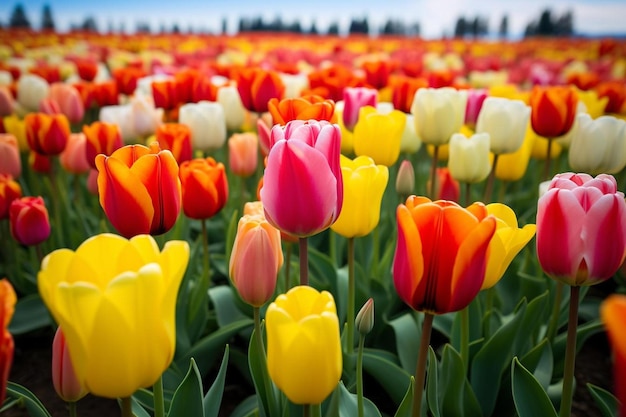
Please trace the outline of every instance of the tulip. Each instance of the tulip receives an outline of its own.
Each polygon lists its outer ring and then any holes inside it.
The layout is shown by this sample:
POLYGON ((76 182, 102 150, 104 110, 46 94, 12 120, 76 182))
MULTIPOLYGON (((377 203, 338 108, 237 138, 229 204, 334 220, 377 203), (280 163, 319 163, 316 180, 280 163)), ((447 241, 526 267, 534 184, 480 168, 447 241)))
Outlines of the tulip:
POLYGON ((343 184, 340 163, 340 135, 339 126, 322 121, 291 121, 284 128, 277 124, 271 131, 271 147, 264 176, 264 184, 260 194, 268 221, 282 231, 298 237, 307 237, 318 233, 328 228, 336 220, 340 213, 343 199, 343 184))
POLYGON ((376 89, 363 87, 346 87, 343 92, 343 98, 344 104, 342 116, 344 125, 348 130, 352 131, 360 117, 360 109, 366 106, 376 107, 378 96, 378 92, 376 89))
POLYGON ((572 136, 568 157, 570 167, 577 171, 596 175, 602 173, 615 174, 621 171, 626 165, 626 121, 610 116, 602 116, 593 120, 589 115, 584 113, 578 115, 572 136))
POLYGON ((531 111, 530 107, 519 100, 513 100, 497 97, 489 97, 485 99, 476 124, 476 133, 488 133, 490 137, 490 148, 493 153, 498 155, 510 153, 517 151, 520 147, 524 139, 531 111))
POLYGON ((153 143, 150 148, 142 145, 128 145, 118 149, 109 156, 98 154, 95 159, 98 176, 99 201, 112 225, 125 237, 131 237, 140 234, 149 234, 158 235, 167 232, 175 223, 179 214, 181 202, 181 185, 178 175, 178 164, 169 150, 160 151, 157 143, 153 143))
POLYGON ((43 155, 38 153, 34 151, 30 151, 28 160, 31 170, 38 173, 43 174, 48 174, 48 175, 52 173, 52 164, 51 157, 47 155, 43 155))
POLYGON ((39 108, 40 102, 48 95, 49 85, 45 79, 35 74, 23 74, 19 79, 17 85, 17 102, 28 111, 37 111, 39 108))
POLYGON ((405 159, 401 162, 396 179, 395 187, 396 191, 401 197, 403 201, 410 195, 414 194, 415 182, 415 172, 412 164, 410 160, 405 159))
POLYGON ((16 294, 10 282, 6 278, 0 280, 0 324, 2 327, 0 337, 0 405, 4 402, 6 395, 6 389, 14 354, 14 342, 11 334, 8 330, 8 326, 12 318, 17 298, 16 294))
POLYGON ((98 73, 98 67, 97 63, 91 60, 87 59, 79 59, 74 62, 76 67, 77 73, 81 79, 89 82, 93 81, 98 73))
POLYGON ((600 307, 600 317, 605 326, 608 338, 612 347, 614 364, 613 367, 614 392, 620 405, 618 415, 622 416, 626 415, 626 335, 623 330, 624 328, 624 317, 626 317, 626 296, 621 294, 611 294, 602 303, 600 307))
POLYGON ((537 222, 537 255, 543 270, 552 278, 572 286, 584 286, 596 284, 612 277, 623 262, 626 251, 626 203, 623 192, 617 191, 617 183, 613 176, 601 174, 594 178, 587 174, 566 173, 555 175, 546 192, 538 201, 537 222))
POLYGON ((173 79, 164 79, 166 80, 154 81, 151 82, 151 91, 154 101, 155 107, 162 108, 166 110, 174 109, 179 103, 177 95, 177 82, 173 79))
POLYGON ((0 117, 3 117, 11 115, 13 113, 15 105, 15 101, 9 89, 5 85, 0 85, 0 117))
POLYGON ((69 135, 67 146, 61 154, 60 159, 61 166, 68 172, 74 174, 80 174, 88 172, 91 167, 87 160, 86 151, 87 142, 85 135, 82 133, 73 133, 69 135))
POLYGON ((423 142, 432 145, 438 146, 446 144, 449 140, 453 133, 457 133, 463 124, 465 116, 467 100, 467 92, 447 87, 440 88, 422 88, 417 90, 411 107, 411 112, 415 117, 414 121, 417 134, 423 142))
POLYGON ((418 89, 428 87, 428 82, 422 78, 416 78, 401 76, 396 76, 392 75, 389 81, 389 85, 392 90, 392 101, 394 108, 405 113, 410 113, 415 94, 418 89))
POLYGON ((216 162, 211 156, 206 158, 196 158, 182 163, 180 167, 180 177, 182 188, 182 199, 183 211, 186 216, 193 219, 207 219, 212 217, 220 211, 225 205, 228 199, 229 190, 227 178, 224 165, 220 162, 216 162))
POLYGON ((191 131, 188 126, 180 123, 164 123, 157 128, 156 135, 156 140, 161 148, 164 150, 168 150, 172 153, 178 164, 192 159, 193 155, 191 140, 191 131))
POLYGON ((134 96, 130 102, 132 128, 136 136, 141 137, 146 137, 155 133, 158 126, 163 123, 163 109, 157 109, 152 101, 146 97, 142 96, 134 96))
POLYGON ((412 154, 417 153, 421 147, 422 143, 415 130, 414 120, 414 116, 411 114, 406 114, 405 112, 406 118, 405 127, 402 136, 400 146, 400 153, 412 154))
POLYGON ((292 98, 301 97, 303 91, 309 89, 309 83, 308 76, 301 72, 297 74, 289 74, 284 72, 280 72, 280 77, 285 87, 284 98, 292 98))
POLYGON ((271 133, 270 128, 267 121, 262 117, 258 118, 256 123, 259 146, 261 153, 264 158, 269 154, 270 142, 271 133))
POLYGON ((81 399, 88 393, 83 385, 77 378, 64 335, 60 327, 58 327, 53 340, 52 349, 52 380, 54 388, 58 396, 63 400, 67 402, 75 402, 81 399))
POLYGON ((196 150, 201 150, 205 152, 212 152, 222 147, 226 140, 227 133, 225 120, 224 109, 220 104, 213 102, 200 102, 198 103, 189 103, 181 106, 179 110, 179 123, 187 125, 191 129, 192 147, 196 150))
POLYGON ((467 210, 453 202, 440 200, 434 202, 424 197, 410 196, 404 204, 400 204, 397 211, 398 239, 393 264, 394 284, 400 298, 415 310, 435 314, 442 314, 463 309, 473 300, 480 290, 484 282, 488 258, 488 247, 496 229, 496 220, 494 216, 483 215, 480 220, 472 212, 485 209, 481 203, 475 203, 467 210))
POLYGON ((616 80, 612 81, 601 82, 595 89, 599 98, 607 98, 607 104, 606 102, 605 112, 609 114, 619 114, 623 112, 626 101, 626 89, 622 81, 616 80))
POLYGON ((295 404, 319 404, 335 389, 341 377, 342 369, 342 353, 340 341, 339 324, 333 295, 325 291, 320 292, 309 286, 298 286, 279 296, 268 308, 265 317, 267 333, 267 364, 270 377, 280 390, 284 392, 288 399, 295 404))
POLYGON ((565 135, 572 127, 575 119, 578 99, 575 91, 572 87, 566 86, 555 86, 543 87, 535 86, 531 91, 529 102, 531 109, 531 113, 530 118, 533 129, 538 135, 551 139, 565 135))
POLYGON ((42 155, 50 156, 60 154, 65 148, 67 144, 68 138, 71 133, 67 117, 61 114, 52 115, 48 115, 41 113, 30 113, 25 118, 26 136, 30 149, 42 155))
POLYGON ((17 140, 13 134, 7 133, 0 133, 0 175, 10 175, 14 178, 19 178, 22 170, 20 152, 17 140))
POLYGON ((389 167, 395 164, 399 156, 401 143, 406 121, 406 115, 398 110, 394 110, 389 113, 383 113, 378 111, 373 107, 367 106, 361 108, 359 119, 354 128, 354 133, 353 138, 355 155, 359 156, 363 155, 371 157, 377 164, 381 164, 389 167))
POLYGON ((599 97, 598 93, 594 90, 590 90, 584 91, 578 90, 577 94, 579 101, 579 106, 583 105, 583 111, 589 114, 594 119, 604 115, 605 111, 608 101, 608 97, 599 97))
POLYGON ((139 79, 145 76, 145 70, 138 68, 129 66, 125 68, 119 68, 112 71, 112 75, 116 83, 117 89, 120 93, 129 96, 133 94, 137 86, 137 83, 139 79))
POLYGON ((11 115, 3 118, 2 120, 6 133, 14 135, 17 139, 18 147, 21 152, 29 151, 30 150, 26 136, 26 128, 25 121, 21 119, 15 115, 11 115))
POLYGON ((526 130, 525 138, 520 147, 516 152, 500 155, 498 159, 499 163, 494 168, 496 178, 503 181, 517 181, 521 179, 526 172, 535 142, 538 138, 528 123, 526 130))
POLYGON ((478 119, 484 103, 488 96, 488 92, 484 89, 472 89, 468 91, 467 105, 464 122, 467 125, 471 128, 474 128, 478 119))
POLYGON ((233 134, 228 140, 229 156, 229 168, 235 175, 243 177, 248 177, 256 172, 258 161, 258 139, 256 134, 251 132, 233 134))
POLYGON ((121 133, 119 127, 115 124, 97 121, 89 125, 83 125, 82 130, 86 138, 85 154, 88 162, 92 168, 96 168, 95 161, 96 155, 101 154, 108 156, 110 156, 114 151, 123 146, 123 142, 121 133))
MULTIPOLYGON (((460 185, 458 181, 454 179, 450 173, 450 170, 446 167, 438 167, 435 172, 436 178, 435 195, 438 200, 447 200, 455 202, 458 202, 460 195, 460 185)), ((428 188, 432 188, 432 179, 429 179, 427 183, 428 188)))
POLYGON ((123 105, 110 105, 101 107, 99 113, 99 121, 111 125, 116 125, 123 142, 128 144, 133 143, 138 139, 132 121, 132 109, 130 105, 125 104, 123 105))
POLYGON ((341 213, 330 229, 347 238, 361 237, 367 235, 378 225, 380 214, 382 198, 387 185, 389 175, 387 166, 381 165, 376 165, 373 159, 367 156, 359 156, 353 160, 341 155, 341 165, 344 195, 341 213))
POLYGON ((243 300, 254 307, 262 307, 272 296, 275 289, 278 272, 283 263, 283 255, 281 245, 280 232, 268 223, 262 214, 243 215, 239 221, 237 231, 230 258, 229 267, 229 274, 234 286, 243 300))
POLYGON ((237 131, 241 129, 244 124, 246 116, 246 109, 243 104, 236 86, 228 84, 230 85, 220 86, 216 93, 217 95, 216 100, 222 107, 224 111, 226 127, 231 131, 237 131))
POLYGON ((273 124, 279 124, 283 126, 290 121, 295 120, 320 120, 332 121, 334 113, 334 101, 322 98, 321 96, 312 95, 308 96, 295 98, 287 98, 280 100, 276 98, 271 99, 268 103, 268 109, 273 119, 273 124))
POLYGON ((275 98, 281 99, 284 97, 285 87, 280 77, 276 71, 270 71, 259 68, 246 68, 238 72, 235 77, 237 84, 237 88, 243 104, 246 109, 252 112, 262 113, 268 111, 268 103, 270 99, 275 98))
POLYGON ((38 276, 39 293, 55 320, 63 330, 77 379, 94 395, 110 398, 125 398, 133 394, 137 389, 153 385, 171 363, 174 355, 176 335, 175 312, 177 295, 189 258, 189 245, 183 241, 168 241, 162 251, 150 235, 140 235, 128 240, 114 234, 101 234, 86 239, 75 251, 67 249, 55 250, 44 258, 38 276))
POLYGON ((375 316, 374 311, 374 302, 373 298, 369 298, 359 311, 356 317, 355 322, 355 326, 361 335, 367 335, 373 329, 375 316))
POLYGON ((117 85, 113 79, 109 81, 105 81, 93 84, 93 88, 92 92, 98 107, 110 106, 119 105, 119 95, 117 85))
POLYGON ((0 220, 5 219, 9 217, 9 209, 13 200, 18 199, 22 196, 22 192, 20 184, 16 181, 9 175, 4 174, 0 174, 0 220))
POLYGON ((452 135, 449 146, 449 151, 448 168, 452 177, 458 181, 471 184, 480 182, 486 179, 491 169, 491 165, 489 158, 490 135, 487 133, 478 133, 468 138, 460 132, 452 135))
POLYGON ((53 83, 49 89, 47 97, 53 101, 58 107, 61 113, 67 117, 70 123, 78 123, 82 121, 85 111, 84 105, 81 97, 77 89, 68 84, 62 83, 53 83))
POLYGON ((48 211, 42 197, 33 197, 29 196, 15 199, 11 202, 9 209, 9 216, 11 235, 19 244, 29 246, 37 245, 48 239, 51 231, 48 211))

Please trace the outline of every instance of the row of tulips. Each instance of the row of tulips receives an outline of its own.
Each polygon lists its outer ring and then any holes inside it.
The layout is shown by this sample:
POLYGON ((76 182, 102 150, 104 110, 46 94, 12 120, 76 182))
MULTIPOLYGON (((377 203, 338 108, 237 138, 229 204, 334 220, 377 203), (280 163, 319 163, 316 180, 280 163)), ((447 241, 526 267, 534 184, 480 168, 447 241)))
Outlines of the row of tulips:
MULTIPOLYGON (((587 287, 614 277, 626 254, 626 203, 615 178, 626 166, 626 129, 617 100, 624 89, 619 69, 620 45, 605 41, 603 53, 614 71, 603 71, 588 57, 584 69, 595 68, 598 82, 582 90, 569 85, 468 87, 470 77, 448 67, 449 84, 433 84, 433 74, 399 74, 393 59, 371 58, 353 68, 338 63, 288 75, 270 62, 248 68, 222 62, 236 55, 229 49, 208 66, 152 64, 153 74, 140 62, 101 66, 85 75, 85 61, 67 57, 81 80, 56 77, 53 65, 21 71, 28 61, 9 56, 0 80, 11 78, 0 90, 4 135, 0 136, 0 220, 14 241, 2 241, 4 326, 2 368, 8 375, 13 349, 10 331, 22 333, 48 326, 56 331, 52 367, 56 390, 75 413, 77 401, 87 393, 120 400, 123 415, 218 415, 228 363, 247 375, 254 392, 232 415, 381 415, 557 415, 570 415, 577 336, 580 342, 602 330, 596 301, 586 295, 587 287), (366 399, 363 370, 379 381, 393 407, 366 399), (218 371, 214 385, 204 391, 201 383, 214 366, 218 371), (579 305, 593 312, 577 327, 579 305), (429 347, 433 328, 447 341, 429 347), (7 328, 16 299, 9 282, 19 291, 15 319, 7 328), (582 173, 552 175, 553 165, 582 173), (528 244, 536 233, 536 253, 528 244), (225 353, 219 368, 214 362, 221 352, 225 353), (522 188, 505 195, 507 185, 522 188), (562 285, 571 287, 569 299, 562 285)), ((25 388, 9 382, 6 409, 22 403, 35 415, 48 412, 25 388)), ((613 295, 602 311, 616 349, 625 348, 613 334, 622 300, 613 295)), ((589 388, 607 413, 617 413, 616 397, 599 387, 589 388)), ((416 57, 416 65, 433 65, 426 54, 416 57)), ((10 32, 4 33, 7 45, 16 48, 10 32)), ((621 397, 623 386, 617 377, 615 392, 621 397)))

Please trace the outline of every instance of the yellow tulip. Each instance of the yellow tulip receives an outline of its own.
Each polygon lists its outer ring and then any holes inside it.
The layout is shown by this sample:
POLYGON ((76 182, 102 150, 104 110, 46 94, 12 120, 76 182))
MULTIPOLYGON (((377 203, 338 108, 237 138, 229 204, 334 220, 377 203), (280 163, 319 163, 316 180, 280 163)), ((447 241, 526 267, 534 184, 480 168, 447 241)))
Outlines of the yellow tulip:
POLYGON ((487 213, 496 217, 496 231, 489 245, 489 251, 487 267, 483 284, 481 289, 491 288, 499 281, 514 258, 535 234, 536 228, 536 224, 527 224, 523 228, 519 228, 516 216, 514 211, 506 205, 499 203, 493 203, 486 206, 487 213))
POLYGON ((148 235, 138 235, 129 240, 117 235, 105 233, 87 239, 74 251, 67 249, 56 250, 45 257, 38 275, 38 286, 42 299, 63 330, 77 377, 92 394, 110 398, 128 397, 140 388, 153 385, 171 363, 175 348, 175 309, 178 290, 189 259, 189 245, 183 241, 169 241, 160 252, 154 239, 148 235))
POLYGON ((358 156, 365 155, 370 157, 378 164, 389 166, 393 165, 398 159, 400 152, 400 147, 405 127, 406 119, 406 115, 398 110, 393 110, 388 113, 382 113, 372 106, 363 106, 360 111, 358 120, 354 128, 353 139, 354 152, 358 156))
POLYGON ((283 391, 290 401, 296 404, 319 404, 334 390, 340 379, 342 371, 342 352, 340 343, 339 322, 333 297, 328 291, 319 292, 310 286, 296 286, 284 294, 279 295, 274 302, 270 304, 266 313, 267 345, 267 363, 269 374, 274 383, 283 391))
POLYGON ((332 230, 347 238, 366 236, 377 226, 380 216, 380 207, 389 176, 387 167, 383 165, 376 165, 373 159, 367 156, 360 156, 352 160, 341 154, 341 166, 343 179, 344 193, 342 210, 338 218, 331 227, 332 230))
POLYGON ((534 145, 538 137, 528 123, 526 130, 526 134, 521 146, 518 150, 512 153, 504 154, 500 155, 496 167, 495 175, 499 180, 506 181, 516 181, 520 179, 525 175, 534 145))
POLYGON ((19 118, 17 115, 6 116, 3 120, 5 129, 7 133, 12 134, 16 137, 18 144, 19 150, 22 152, 26 152, 30 150, 26 137, 26 129, 24 120, 19 118))

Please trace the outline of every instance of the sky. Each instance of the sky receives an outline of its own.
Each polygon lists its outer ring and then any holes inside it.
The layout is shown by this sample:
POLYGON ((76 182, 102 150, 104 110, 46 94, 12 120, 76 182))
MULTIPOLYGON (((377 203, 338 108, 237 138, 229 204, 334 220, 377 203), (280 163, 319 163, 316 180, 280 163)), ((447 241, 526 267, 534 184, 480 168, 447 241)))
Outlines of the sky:
POLYGON ((110 25, 117 30, 122 23, 127 31, 132 31, 139 21, 149 24, 153 31, 176 24, 183 30, 191 28, 213 32, 220 32, 222 19, 227 19, 228 32, 235 31, 240 17, 251 18, 261 16, 267 23, 279 16, 285 24, 299 19, 304 30, 314 21, 319 31, 324 32, 332 21, 339 23, 340 31, 346 31, 352 18, 362 19, 367 16, 370 28, 379 28, 387 19, 401 20, 408 24, 419 22, 421 29, 421 35, 426 38, 438 38, 445 34, 450 35, 458 18, 472 19, 477 16, 487 18, 490 31, 496 32, 503 16, 508 16, 509 34, 513 36, 521 35, 529 22, 538 18, 543 10, 549 9, 555 17, 569 11, 573 13, 575 31, 589 35, 626 34, 626 0, 357 0, 319 0, 305 1, 283 0, 111 0, 89 1, 63 0, 34 0, 25 1, 3 0, 0 4, 0 22, 6 24, 16 4, 22 4, 33 27, 37 28, 41 22, 42 9, 45 4, 50 5, 57 30, 67 31, 72 24, 82 23, 88 15, 94 17, 100 30, 106 30, 110 25))

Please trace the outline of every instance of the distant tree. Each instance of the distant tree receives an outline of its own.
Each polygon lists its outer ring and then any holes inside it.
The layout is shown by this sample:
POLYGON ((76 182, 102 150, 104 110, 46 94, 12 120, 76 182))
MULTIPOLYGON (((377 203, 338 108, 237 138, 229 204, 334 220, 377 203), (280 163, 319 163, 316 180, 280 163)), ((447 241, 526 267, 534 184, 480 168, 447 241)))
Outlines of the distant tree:
POLYGON ((461 38, 465 36, 467 32, 467 23, 464 17, 462 16, 458 18, 456 23, 454 32, 454 36, 458 38, 461 38))
POLYGON ((98 31, 96 22, 93 16, 87 16, 80 27, 81 30, 89 32, 96 32, 98 31))
POLYGON ((9 28, 31 28, 31 24, 26 15, 24 8, 21 3, 18 3, 13 10, 9 20, 9 28))
POLYGON ((50 6, 46 3, 43 7, 42 14, 42 20, 41 29, 43 30, 47 30, 54 31, 55 27, 55 24, 52 15, 50 6))
POLYGON ((328 32, 326 32, 330 35, 338 35, 339 33, 339 26, 337 22, 333 22, 329 25, 328 32))
POLYGON ((554 25, 550 9, 547 9, 542 12, 538 23, 537 30, 537 34, 541 36, 549 36, 554 34, 554 25))
POLYGON ((554 27, 554 34, 560 36, 569 36, 573 35, 574 31, 573 26, 573 15, 571 11, 567 11, 561 16, 556 20, 554 27))
POLYGON ((317 28, 316 23, 317 22, 313 21, 309 30, 309 33, 313 35, 315 35, 319 34, 319 32, 317 28))
POLYGON ((507 38, 508 36, 508 16, 504 15, 500 23, 499 32, 499 37, 502 38, 507 38))
POLYGON ((179 23, 174 23, 172 27, 171 33, 175 34, 179 34, 181 33, 180 28, 178 24, 179 23))
POLYGON ((415 23, 411 24, 407 32, 407 35, 412 36, 420 36, 421 32, 421 26, 419 22, 413 22, 415 23))
POLYGON ((227 33, 228 29, 228 22, 226 18, 224 18, 226 17, 222 18, 221 27, 221 33, 223 34, 227 33))

